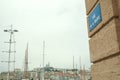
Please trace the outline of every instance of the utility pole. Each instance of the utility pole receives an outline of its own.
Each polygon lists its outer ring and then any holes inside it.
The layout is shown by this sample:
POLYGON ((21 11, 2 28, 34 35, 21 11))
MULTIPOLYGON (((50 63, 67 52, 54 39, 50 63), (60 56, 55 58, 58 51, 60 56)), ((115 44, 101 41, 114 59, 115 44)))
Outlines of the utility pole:
POLYGON ((8 56, 8 61, 0 61, 3 62, 7 62, 8 64, 8 78, 6 79, 10 80, 10 63, 13 62, 14 62, 14 69, 15 67, 15 52, 17 51, 12 51, 12 43, 14 43, 16 42, 12 40, 14 33, 14 32, 18 32, 18 30, 13 30, 12 26, 11 24, 11 28, 8 30, 4 30, 4 32, 9 32, 10 33, 9 42, 5 42, 5 43, 9 43, 9 50, 7 51, 2 51, 5 52, 9 53, 8 56), (11 61, 11 53, 14 53, 14 61, 11 61))

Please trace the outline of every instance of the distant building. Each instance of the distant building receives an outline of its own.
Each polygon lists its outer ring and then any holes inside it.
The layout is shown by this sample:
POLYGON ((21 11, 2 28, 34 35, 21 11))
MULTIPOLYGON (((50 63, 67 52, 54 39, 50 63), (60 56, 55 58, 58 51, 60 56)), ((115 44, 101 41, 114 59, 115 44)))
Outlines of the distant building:
MULTIPOLYGON (((7 80, 8 78, 8 72, 2 72, 1 75, 1 80, 7 80)), ((14 80, 14 73, 12 72, 10 72, 10 80, 14 80)))
MULTIPOLYGON (((28 70, 29 76, 28 75, 29 79, 30 80, 43 80, 44 77, 44 80, 81 80, 79 79, 84 80, 84 76, 86 79, 86 80, 90 80, 90 71, 88 70, 84 70, 72 69, 68 69, 56 68, 50 67, 48 64, 46 67, 42 68, 34 68, 33 70, 29 71, 28 70), (83 73, 84 72, 86 73, 83 73)), ((22 69, 15 69, 15 74, 14 72, 10 72, 10 80, 22 80, 24 76, 23 77, 24 73, 24 72, 20 70, 22 69)), ((9 73, 5 72, 2 72, 0 76, 0 80, 7 80, 7 74, 9 73)))
POLYGON ((23 71, 20 70, 22 69, 16 68, 15 70, 14 77, 15 75, 14 80, 21 80, 23 76, 23 71))

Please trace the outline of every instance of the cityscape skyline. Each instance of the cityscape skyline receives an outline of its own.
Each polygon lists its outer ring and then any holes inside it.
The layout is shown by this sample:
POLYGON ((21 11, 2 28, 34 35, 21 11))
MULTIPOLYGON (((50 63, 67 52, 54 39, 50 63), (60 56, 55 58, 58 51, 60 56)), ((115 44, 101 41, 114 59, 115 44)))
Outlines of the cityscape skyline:
MULTIPOLYGON (((87 24, 86 19, 85 8, 85 4, 84 0, 78 0, 74 1, 70 0, 50 0, 52 1, 46 0, 30 0, 32 1, 26 0, 27 1, 21 0, 17 0, 19 1, 13 0, 9 1, 5 0, 4 1, 0 1, 0 6, 1 4, 0 11, 0 37, 1 35, 0 44, 0 52, 1 50, 0 58, 1 56, 0 61, 9 59, 6 53, 2 53, 2 51, 7 50, 8 50, 8 45, 3 42, 9 40, 9 34, 5 33, 4 34, 4 29, 9 29, 11 24, 13 25, 13 28, 18 30, 20 32, 16 33, 15 32, 16 48, 16 68, 20 68, 23 69, 24 67, 24 58, 27 41, 29 44, 29 51, 28 55, 29 59, 28 58, 29 64, 29 70, 33 69, 33 68, 42 66, 43 62, 42 49, 43 51, 43 41, 45 41, 45 64, 50 63, 53 67, 62 68, 73 68, 73 57, 74 55, 74 60, 75 66, 79 67, 79 57, 81 57, 81 61, 82 65, 86 65, 87 68, 90 68, 90 60, 88 42, 87 24)), ((7 64, 5 63, 0 63, 0 72, 5 71, 7 71, 7 64)), ((13 68, 12 63, 11 66, 12 70, 13 68)))

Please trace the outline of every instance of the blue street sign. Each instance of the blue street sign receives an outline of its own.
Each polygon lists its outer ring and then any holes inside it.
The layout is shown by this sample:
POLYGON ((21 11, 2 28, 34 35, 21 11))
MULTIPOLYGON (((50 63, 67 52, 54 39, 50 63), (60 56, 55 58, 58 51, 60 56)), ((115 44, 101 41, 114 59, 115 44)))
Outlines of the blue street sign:
POLYGON ((88 22, 90 31, 92 31, 102 20, 101 11, 100 4, 98 4, 95 8, 90 14, 88 17, 88 22))

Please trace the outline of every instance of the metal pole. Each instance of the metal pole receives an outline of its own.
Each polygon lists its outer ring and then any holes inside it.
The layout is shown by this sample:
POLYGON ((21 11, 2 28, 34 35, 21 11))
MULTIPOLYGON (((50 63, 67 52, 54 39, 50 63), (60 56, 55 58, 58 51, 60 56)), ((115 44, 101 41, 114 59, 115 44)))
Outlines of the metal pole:
POLYGON ((45 70, 44 72, 44 67, 45 55, 45 41, 43 41, 43 80, 44 80, 44 74, 45 70))
MULTIPOLYGON (((15 67, 16 57, 15 53, 16 55, 16 43, 15 43, 14 44, 14 80, 15 78, 15 67)), ((14 42, 15 42, 15 38, 14 33, 13 36, 14 42)))
POLYGON ((74 55, 73 57, 73 70, 74 68, 74 55))
POLYGON ((12 42, 12 36, 14 32, 19 32, 17 30, 13 30, 12 28, 12 24, 11 27, 9 30, 4 30, 4 32, 9 32, 10 34, 9 42, 5 42, 5 43, 9 43, 9 50, 7 51, 2 51, 5 52, 9 53, 8 57, 8 61, 1 61, 3 62, 7 62, 8 64, 8 73, 7 80, 10 80, 10 63, 13 62, 14 62, 14 69, 15 67, 15 55, 14 56, 14 61, 11 61, 11 53, 14 52, 14 55, 15 53, 15 52, 16 51, 11 51, 11 46, 12 48, 11 44, 15 42, 12 42))
POLYGON ((8 80, 10 80, 10 57, 11 51, 11 47, 12 35, 13 34, 12 29, 12 24, 11 27, 10 32, 10 36, 9 43, 10 41, 9 46, 9 50, 8 63, 8 80))
POLYGON ((80 69, 80 74, 79 72, 80 76, 80 80, 84 79, 83 78, 83 74, 82 67, 81 59, 81 55, 79 58, 79 61, 80 65, 79 63, 80 69))

